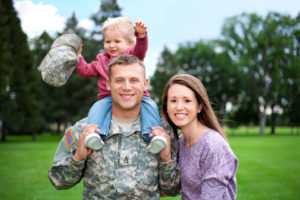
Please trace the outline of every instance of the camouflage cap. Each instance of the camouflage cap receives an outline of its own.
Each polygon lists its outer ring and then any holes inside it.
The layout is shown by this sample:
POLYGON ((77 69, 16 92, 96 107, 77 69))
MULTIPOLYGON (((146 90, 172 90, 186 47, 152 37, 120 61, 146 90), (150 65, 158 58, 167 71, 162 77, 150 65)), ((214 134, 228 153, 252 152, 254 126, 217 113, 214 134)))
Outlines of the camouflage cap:
POLYGON ((82 42, 80 37, 79 37, 75 34, 64 34, 62 35, 55 40, 52 45, 51 48, 54 48, 60 46, 68 46, 72 47, 75 51, 76 52, 78 51, 79 47, 82 42))
POLYGON ((54 86, 61 86, 65 84, 69 78, 79 62, 79 58, 75 55, 78 50, 81 43, 82 43, 81 38, 74 34, 64 34, 57 38, 52 45, 50 50, 44 58, 41 63, 38 69, 41 72, 42 78, 47 84, 54 86))

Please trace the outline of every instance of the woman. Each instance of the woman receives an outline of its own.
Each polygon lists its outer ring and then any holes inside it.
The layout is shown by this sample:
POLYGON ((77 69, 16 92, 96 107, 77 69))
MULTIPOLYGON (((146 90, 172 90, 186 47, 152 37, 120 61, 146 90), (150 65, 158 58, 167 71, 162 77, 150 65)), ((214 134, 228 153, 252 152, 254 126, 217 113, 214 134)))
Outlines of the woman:
POLYGON ((186 74, 180 74, 172 77, 167 84, 163 94, 163 118, 169 122, 176 133, 179 128, 183 134, 179 136, 179 163, 181 170, 182 199, 236 199, 237 184, 235 175, 237 170, 238 160, 231 149, 227 141, 226 136, 221 127, 211 107, 206 90, 201 82, 193 76, 186 74))

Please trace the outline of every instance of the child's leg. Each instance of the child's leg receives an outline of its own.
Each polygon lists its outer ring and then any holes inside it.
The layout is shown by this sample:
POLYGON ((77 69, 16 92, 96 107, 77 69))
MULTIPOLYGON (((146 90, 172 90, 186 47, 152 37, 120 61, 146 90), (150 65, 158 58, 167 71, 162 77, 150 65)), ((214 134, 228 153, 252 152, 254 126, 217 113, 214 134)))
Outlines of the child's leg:
POLYGON ((149 98, 144 96, 142 101, 141 110, 142 131, 142 134, 144 138, 148 141, 149 141, 149 146, 148 144, 147 150, 151 153, 155 154, 166 148, 167 143, 166 139, 162 136, 155 136, 151 138, 149 138, 149 136, 152 131, 152 127, 157 126, 162 126, 161 121, 159 114, 158 108, 156 104, 153 100, 149 98))
POLYGON ((108 135, 109 125, 110 127, 111 116, 112 104, 111 97, 107 97, 103 99, 96 102, 91 108, 88 115, 88 124, 97 124, 99 131, 100 129, 100 133, 92 133, 88 134, 85 138, 85 145, 89 148, 96 150, 97 150, 101 149, 104 145, 102 138, 106 137, 108 135))
POLYGON ((111 118, 112 104, 112 100, 111 96, 110 96, 100 100, 95 103, 94 104, 89 111, 88 116, 88 124, 95 124, 97 125, 99 130, 100 130, 100 135, 106 137, 108 134, 111 118))
POLYGON ((156 104, 151 98, 143 96, 141 107, 141 112, 142 130, 142 134, 144 138, 148 141, 152 140, 149 137, 149 136, 152 131, 152 127, 157 126, 162 126, 161 121, 161 117, 160 119, 158 108, 156 104))

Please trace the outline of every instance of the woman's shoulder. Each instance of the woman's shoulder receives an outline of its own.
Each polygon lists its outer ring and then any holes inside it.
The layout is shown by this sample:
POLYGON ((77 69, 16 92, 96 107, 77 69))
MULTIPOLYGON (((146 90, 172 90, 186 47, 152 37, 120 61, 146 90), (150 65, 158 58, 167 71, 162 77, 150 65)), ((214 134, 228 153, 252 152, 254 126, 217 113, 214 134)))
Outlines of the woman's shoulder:
POLYGON ((213 151, 219 151, 220 149, 228 146, 228 143, 224 137, 218 132, 216 130, 210 129, 203 135, 201 143, 203 143, 201 144, 210 150, 213 151))

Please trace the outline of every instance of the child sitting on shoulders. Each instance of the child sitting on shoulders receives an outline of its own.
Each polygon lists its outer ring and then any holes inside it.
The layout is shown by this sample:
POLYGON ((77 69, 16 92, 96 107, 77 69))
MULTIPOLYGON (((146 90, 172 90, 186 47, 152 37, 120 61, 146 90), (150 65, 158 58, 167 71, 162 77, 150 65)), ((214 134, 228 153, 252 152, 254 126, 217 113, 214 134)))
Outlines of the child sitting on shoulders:
MULTIPOLYGON (((91 108, 88 115, 88 124, 96 124, 101 132, 97 133, 92 133, 86 136, 85 142, 86 146, 92 149, 97 150, 103 148, 105 138, 108 134, 109 127, 111 119, 111 112, 112 106, 111 93, 106 87, 108 79, 108 66, 111 60, 116 56, 123 54, 129 54, 137 56, 141 60, 143 61, 148 48, 147 26, 141 21, 135 22, 135 26, 132 25, 131 21, 124 17, 118 17, 114 18, 109 18, 104 22, 102 30, 104 41, 104 54, 98 54, 95 61, 88 63, 85 61, 81 54, 82 50, 82 44, 77 53, 79 59, 79 63, 76 68, 79 75, 85 78, 99 77, 99 80, 97 84, 99 92, 97 96, 99 100, 91 108), (134 44, 134 39, 136 36, 136 44, 134 44)), ((162 126, 161 121, 156 103, 151 99, 148 91, 144 91, 144 95, 141 106, 142 135, 149 143, 147 148, 150 153, 158 153, 166 147, 166 141, 164 137, 160 136, 155 136, 151 138, 149 136, 152 131, 152 127, 157 126, 162 126)))

